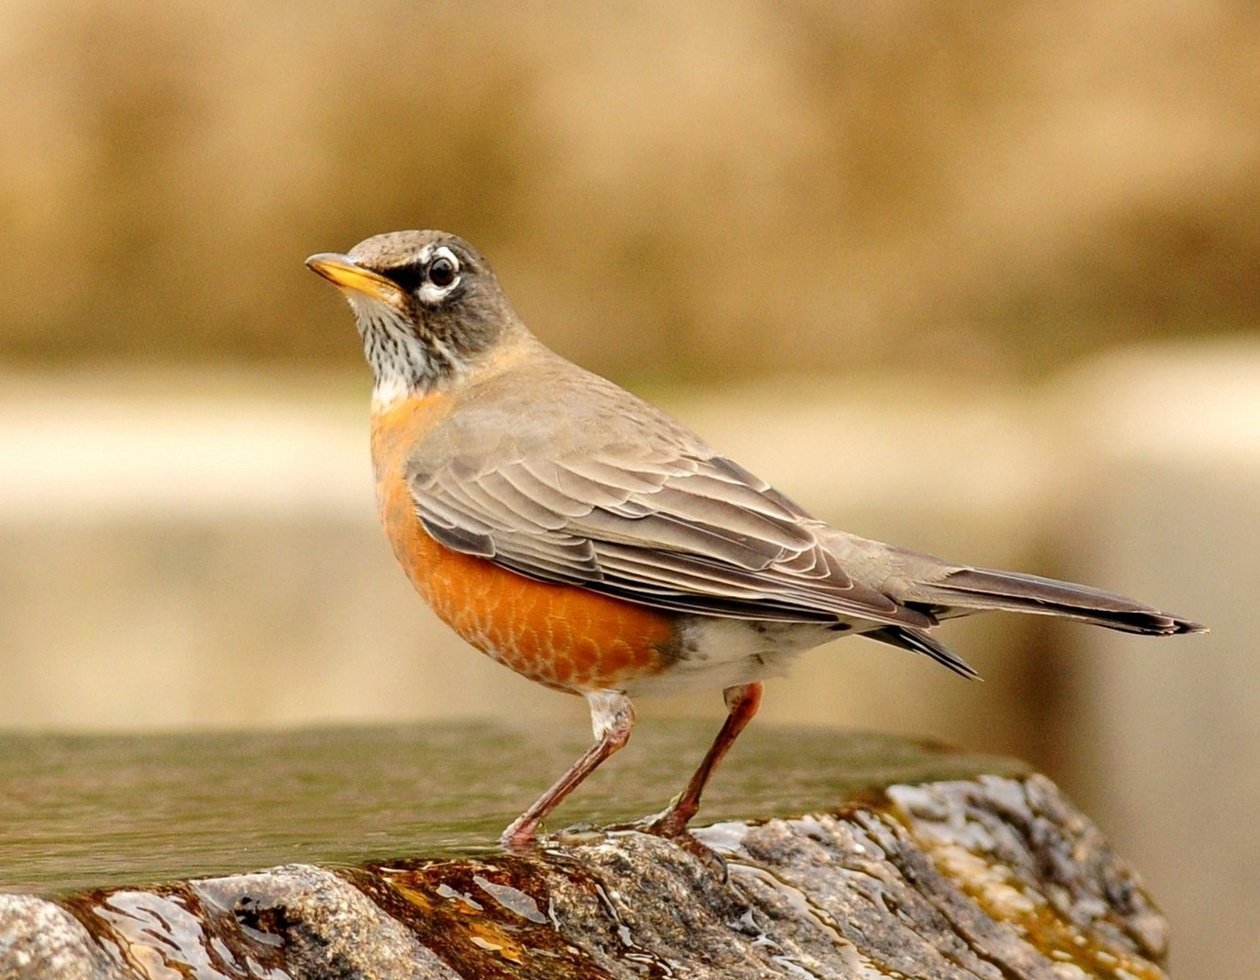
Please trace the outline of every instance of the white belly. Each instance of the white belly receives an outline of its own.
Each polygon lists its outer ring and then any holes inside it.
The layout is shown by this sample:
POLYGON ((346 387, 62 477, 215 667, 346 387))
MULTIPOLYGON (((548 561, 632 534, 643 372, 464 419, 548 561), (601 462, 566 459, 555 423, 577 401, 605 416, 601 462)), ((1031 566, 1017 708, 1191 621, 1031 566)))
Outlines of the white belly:
POLYGON ((680 657, 662 674, 637 680, 624 692, 632 697, 680 694, 698 690, 717 690, 785 674, 793 661, 806 650, 847 634, 819 624, 784 623, 696 617, 682 629, 680 657))

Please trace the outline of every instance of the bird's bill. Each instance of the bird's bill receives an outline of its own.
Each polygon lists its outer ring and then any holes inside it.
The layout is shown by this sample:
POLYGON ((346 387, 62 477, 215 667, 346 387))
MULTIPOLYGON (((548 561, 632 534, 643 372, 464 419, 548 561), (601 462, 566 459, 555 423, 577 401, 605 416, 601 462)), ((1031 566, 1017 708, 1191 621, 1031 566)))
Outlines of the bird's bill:
POLYGON ((397 304, 400 298, 400 287, 389 279, 359 265, 347 255, 335 253, 319 253, 309 257, 305 263, 309 268, 342 290, 355 292, 384 303, 397 304))

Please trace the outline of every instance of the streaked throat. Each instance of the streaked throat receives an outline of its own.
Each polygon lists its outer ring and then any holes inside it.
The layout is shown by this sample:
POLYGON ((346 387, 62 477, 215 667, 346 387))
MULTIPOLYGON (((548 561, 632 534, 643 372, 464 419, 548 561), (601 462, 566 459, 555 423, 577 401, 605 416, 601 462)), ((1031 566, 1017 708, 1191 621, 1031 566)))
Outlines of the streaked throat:
POLYGON ((373 410, 385 410, 410 396, 427 394, 458 371, 459 361, 436 339, 417 336, 416 327, 403 313, 383 304, 371 302, 355 303, 356 319, 366 358, 374 375, 373 410))

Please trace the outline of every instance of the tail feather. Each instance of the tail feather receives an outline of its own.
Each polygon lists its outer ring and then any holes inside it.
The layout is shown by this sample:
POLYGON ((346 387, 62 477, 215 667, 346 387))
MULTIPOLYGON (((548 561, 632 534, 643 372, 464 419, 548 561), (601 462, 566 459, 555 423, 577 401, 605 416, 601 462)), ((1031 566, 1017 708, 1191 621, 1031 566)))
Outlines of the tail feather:
POLYGON ((860 634, 866 637, 906 650, 925 655, 936 661, 959 675, 969 679, 979 679, 979 675, 968 663, 925 632, 911 627, 887 626, 860 634))
POLYGON ((916 583, 921 591, 913 599, 942 605, 948 609, 973 610, 1000 610, 1061 616, 1121 631, 1147 635, 1172 635, 1207 631, 1205 626, 1160 611, 1123 596, 1072 583, 1032 575, 975 568, 954 568, 938 580, 916 583))

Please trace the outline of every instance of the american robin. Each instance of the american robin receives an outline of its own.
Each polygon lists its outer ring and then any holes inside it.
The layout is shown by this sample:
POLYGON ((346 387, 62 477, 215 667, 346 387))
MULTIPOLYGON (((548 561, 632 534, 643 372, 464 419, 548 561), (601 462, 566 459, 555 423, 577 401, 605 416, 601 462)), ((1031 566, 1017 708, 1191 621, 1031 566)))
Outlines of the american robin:
POLYGON ((835 530, 706 443, 669 414, 551 352, 530 332, 509 304, 487 262, 469 243, 442 231, 402 231, 368 238, 344 254, 314 254, 306 265, 341 289, 354 312, 373 377, 371 444, 381 518, 397 559, 423 598, 465 641, 531 680, 588 699, 596 742, 502 834, 505 847, 529 845, 543 819, 628 738, 634 721, 632 697, 695 688, 722 688, 729 716, 683 792, 646 826, 668 836, 685 832, 709 776, 758 709, 764 677, 781 672, 799 653, 841 635, 856 634, 930 657, 965 678, 975 672, 929 632, 943 619, 991 609, 1056 615, 1131 633, 1167 635, 1200 631, 1201 626, 1117 595, 1060 581, 957 564, 835 530))

